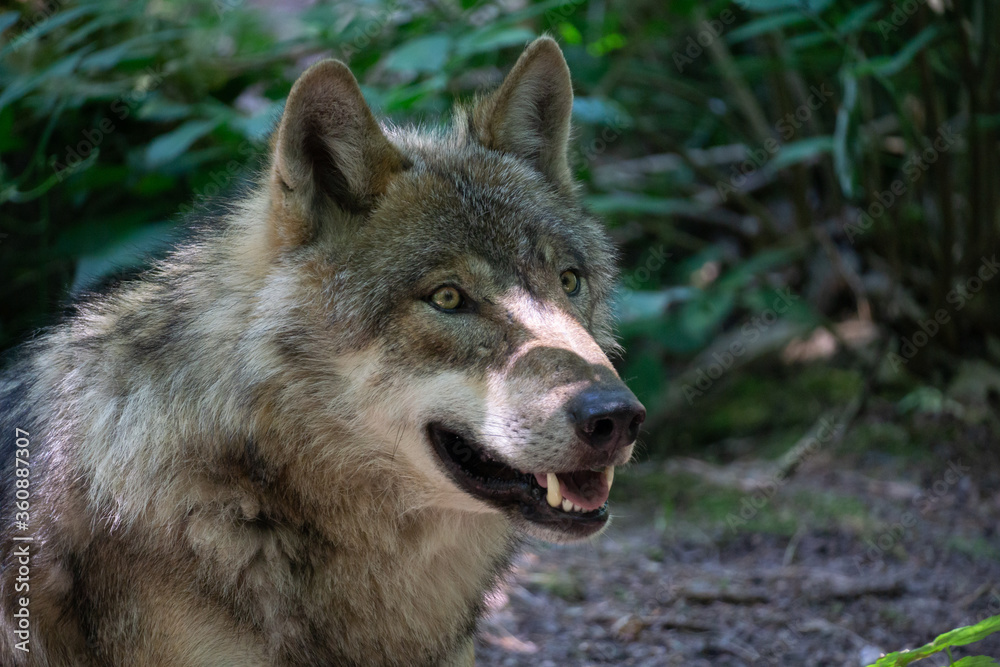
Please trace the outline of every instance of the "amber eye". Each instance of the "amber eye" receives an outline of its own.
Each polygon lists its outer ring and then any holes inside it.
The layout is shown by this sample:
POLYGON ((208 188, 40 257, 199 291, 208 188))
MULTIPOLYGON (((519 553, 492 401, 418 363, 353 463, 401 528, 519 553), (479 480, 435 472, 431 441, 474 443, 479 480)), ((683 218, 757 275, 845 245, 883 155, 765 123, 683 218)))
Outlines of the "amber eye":
POLYGON ((573 295, 577 293, 579 289, 580 281, 578 274, 572 270, 565 270, 560 276, 561 283, 564 291, 569 295, 573 295))
POLYGON ((444 311, 452 311, 464 306, 464 300, 462 294, 457 288, 450 286, 442 286, 433 293, 430 299, 431 303, 437 308, 444 311))

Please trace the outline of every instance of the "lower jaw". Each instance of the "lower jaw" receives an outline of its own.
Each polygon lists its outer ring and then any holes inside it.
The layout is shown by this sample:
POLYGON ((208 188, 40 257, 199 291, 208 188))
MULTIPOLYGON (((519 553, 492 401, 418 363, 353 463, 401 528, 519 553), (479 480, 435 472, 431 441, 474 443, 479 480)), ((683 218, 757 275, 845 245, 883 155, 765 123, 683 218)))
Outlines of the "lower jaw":
POLYGON ((449 474, 453 481, 469 496, 498 510, 508 518, 514 526, 531 535, 552 541, 569 541, 586 538, 599 532, 606 526, 609 518, 608 503, 588 512, 565 511, 558 507, 551 507, 546 500, 545 489, 539 488, 510 490, 506 493, 500 492, 492 493, 476 487, 467 480, 454 474, 449 474))
POLYGON ((608 521, 609 515, 607 503, 595 510, 584 513, 569 513, 549 506, 544 504, 521 504, 518 508, 519 513, 522 518, 534 526, 559 533, 566 538, 584 538, 595 534, 604 528, 608 521))

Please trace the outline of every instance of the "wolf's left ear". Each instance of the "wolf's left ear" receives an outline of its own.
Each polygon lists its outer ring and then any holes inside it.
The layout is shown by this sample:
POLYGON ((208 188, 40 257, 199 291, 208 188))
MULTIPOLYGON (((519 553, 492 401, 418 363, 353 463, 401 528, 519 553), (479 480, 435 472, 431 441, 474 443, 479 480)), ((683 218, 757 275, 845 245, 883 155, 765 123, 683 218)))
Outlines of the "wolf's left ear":
POLYGON ((473 109, 473 126, 480 142, 489 148, 512 154, 529 162, 563 193, 572 195, 574 188, 568 164, 568 147, 573 96, 569 70, 558 44, 550 37, 540 37, 532 42, 525 50, 498 90, 478 102, 473 109))
POLYGON ((335 60, 324 60, 312 66, 296 81, 289 95, 276 137, 271 177, 274 194, 285 209, 280 237, 289 243, 302 242, 313 237, 318 230, 311 228, 323 218, 320 213, 332 203, 343 213, 361 215, 372 209, 393 175, 407 166, 408 162, 383 133, 365 101, 355 78, 345 64, 335 60))

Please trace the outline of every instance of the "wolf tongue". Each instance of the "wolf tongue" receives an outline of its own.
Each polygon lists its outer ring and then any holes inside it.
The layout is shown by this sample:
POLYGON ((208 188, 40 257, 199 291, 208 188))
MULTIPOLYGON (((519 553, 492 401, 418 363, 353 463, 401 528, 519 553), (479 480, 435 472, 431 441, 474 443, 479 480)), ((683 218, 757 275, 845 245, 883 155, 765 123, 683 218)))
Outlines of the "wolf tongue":
MULTIPOLYGON (((611 487, 609 476, 605 471, 594 472, 585 470, 569 473, 561 473, 557 475, 562 497, 587 511, 591 511, 600 507, 607 501, 611 487)), ((536 474, 536 480, 543 487, 548 488, 548 475, 536 474)))
POLYGON ((572 473, 566 473, 558 475, 563 496, 578 506, 588 511, 598 509, 607 501, 610 490, 610 486, 604 472, 579 471, 572 473))

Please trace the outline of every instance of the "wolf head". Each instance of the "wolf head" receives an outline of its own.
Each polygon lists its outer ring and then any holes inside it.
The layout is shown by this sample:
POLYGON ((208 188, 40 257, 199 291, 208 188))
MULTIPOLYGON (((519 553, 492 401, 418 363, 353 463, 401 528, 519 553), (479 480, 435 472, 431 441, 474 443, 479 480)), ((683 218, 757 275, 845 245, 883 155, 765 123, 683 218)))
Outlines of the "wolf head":
POLYGON ((283 278, 298 295, 295 319, 311 323, 288 331, 284 344, 307 370, 312 396, 321 396, 318 419, 335 423, 343 441, 366 443, 359 453, 386 483, 403 487, 408 507, 500 514, 520 530, 555 542, 590 535, 604 527, 614 467, 628 462, 645 410, 617 375, 608 357, 616 349, 608 300, 615 277, 614 252, 600 223, 581 209, 567 159, 572 96, 568 67, 555 41, 543 37, 529 45, 499 89, 458 112, 450 130, 430 132, 379 126, 365 102, 353 76, 343 63, 328 60, 310 67, 293 86, 277 133, 268 177, 266 246, 276 264, 291 268, 283 278))

